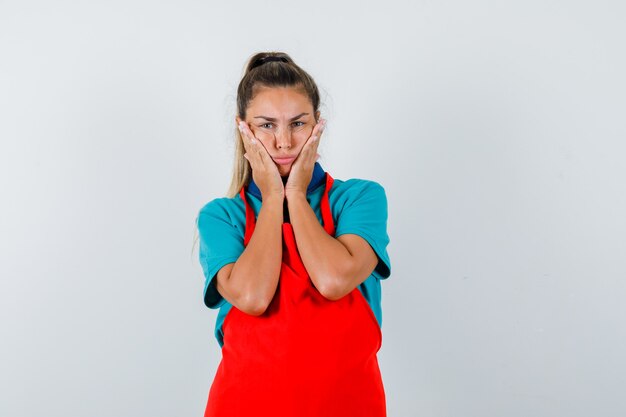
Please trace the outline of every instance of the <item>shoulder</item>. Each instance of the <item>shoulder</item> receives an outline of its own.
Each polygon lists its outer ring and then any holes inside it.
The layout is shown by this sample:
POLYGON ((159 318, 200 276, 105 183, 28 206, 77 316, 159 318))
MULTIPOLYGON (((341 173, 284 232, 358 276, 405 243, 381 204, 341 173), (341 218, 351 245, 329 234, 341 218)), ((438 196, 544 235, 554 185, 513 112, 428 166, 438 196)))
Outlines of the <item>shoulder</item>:
POLYGON ((239 219, 243 213, 245 216, 245 207, 243 202, 239 196, 234 197, 222 197, 213 199, 202 206, 198 212, 197 219, 198 225, 203 221, 211 219, 220 219, 234 224, 239 219))
POLYGON ((384 189, 382 185, 375 181, 367 179, 355 178, 344 180, 338 179, 334 179, 333 187, 350 189, 355 188, 379 188, 384 189))
POLYGON ((208 202, 203 206, 201 208, 199 212, 202 213, 213 213, 218 212, 229 211, 234 209, 238 209, 240 205, 243 206, 241 199, 239 195, 235 197, 224 197, 216 198, 208 202))
POLYGON ((386 204, 386 193, 384 187, 379 183, 375 181, 366 179, 352 178, 354 179, 342 180, 335 180, 332 188, 329 194, 329 199, 335 200, 337 204, 342 205, 361 200, 376 200, 382 203, 386 204))

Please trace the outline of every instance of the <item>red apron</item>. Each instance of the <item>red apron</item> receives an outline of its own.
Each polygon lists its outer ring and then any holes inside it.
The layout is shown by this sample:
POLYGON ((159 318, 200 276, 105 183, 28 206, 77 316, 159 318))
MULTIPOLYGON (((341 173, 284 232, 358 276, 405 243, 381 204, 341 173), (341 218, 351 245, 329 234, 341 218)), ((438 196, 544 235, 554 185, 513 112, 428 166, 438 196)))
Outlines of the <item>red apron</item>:
MULTIPOLYGON (((274 298, 264 313, 258 316, 249 315, 233 306, 224 319, 222 357, 209 393, 205 417, 353 417, 386 417, 385 393, 376 355, 382 344, 382 333, 372 309, 358 288, 336 301, 326 300, 313 285, 298 253, 291 223, 282 223, 283 255, 280 277, 274 298)), ((327 172, 325 190, 320 205, 324 228, 332 237, 335 231, 328 198, 333 179, 327 172)), ((240 194, 246 206, 246 226, 244 245, 248 244, 255 225, 255 215, 242 189, 240 194)))

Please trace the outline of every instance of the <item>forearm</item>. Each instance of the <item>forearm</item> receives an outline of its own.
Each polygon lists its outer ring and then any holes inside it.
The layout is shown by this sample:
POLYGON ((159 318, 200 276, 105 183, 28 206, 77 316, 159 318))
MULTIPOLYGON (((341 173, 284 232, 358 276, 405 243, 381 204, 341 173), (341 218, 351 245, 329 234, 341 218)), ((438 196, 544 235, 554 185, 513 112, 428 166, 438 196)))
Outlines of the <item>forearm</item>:
POLYGON ((258 215, 254 231, 248 244, 234 265, 229 277, 229 287, 237 289, 240 304, 249 306, 250 310, 264 311, 274 295, 276 290, 280 273, 282 254, 282 238, 283 204, 282 197, 278 198, 271 197, 264 200, 258 215))
POLYGON ((352 283, 352 277, 356 269, 355 260, 344 245, 325 231, 307 200, 304 194, 292 194, 288 199, 289 214, 295 237, 298 250, 304 265, 317 290, 328 299, 338 299, 347 293, 352 283))

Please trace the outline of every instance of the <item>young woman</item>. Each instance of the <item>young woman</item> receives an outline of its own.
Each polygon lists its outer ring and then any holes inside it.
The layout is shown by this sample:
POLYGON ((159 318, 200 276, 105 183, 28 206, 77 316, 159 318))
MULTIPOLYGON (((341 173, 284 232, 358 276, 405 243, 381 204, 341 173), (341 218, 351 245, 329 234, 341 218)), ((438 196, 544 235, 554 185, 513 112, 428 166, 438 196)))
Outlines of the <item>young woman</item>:
POLYGON ((196 219, 200 240, 199 258, 205 275, 204 302, 210 308, 220 308, 214 332, 223 355, 210 389, 205 416, 290 416, 307 417, 386 416, 385 394, 376 355, 382 344, 381 280, 390 276, 390 263, 386 248, 389 241, 386 229, 387 203, 384 189, 376 182, 359 179, 343 181, 331 177, 319 164, 317 150, 326 122, 320 118, 318 89, 312 78, 285 53, 256 53, 249 61, 237 92, 237 131, 234 172, 228 197, 214 199, 202 207, 196 219))

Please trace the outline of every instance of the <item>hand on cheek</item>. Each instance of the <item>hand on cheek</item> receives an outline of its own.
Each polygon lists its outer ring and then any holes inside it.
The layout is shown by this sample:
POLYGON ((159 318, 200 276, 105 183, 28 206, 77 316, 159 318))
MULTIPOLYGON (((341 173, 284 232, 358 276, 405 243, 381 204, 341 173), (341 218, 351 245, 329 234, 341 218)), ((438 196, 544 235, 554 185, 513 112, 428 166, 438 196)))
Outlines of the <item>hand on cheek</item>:
POLYGON ((326 122, 324 119, 321 119, 314 127, 311 134, 305 143, 292 165, 287 182, 285 186, 285 197, 288 198, 291 196, 302 195, 306 196, 306 191, 311 179, 314 165, 319 156, 317 152, 319 141, 324 130, 326 122))
POLYGON ((247 123, 241 122, 239 126, 245 150, 244 156, 250 164, 253 179, 259 188, 263 197, 277 196, 284 199, 284 187, 277 168, 275 164, 261 140, 254 135, 247 123))

